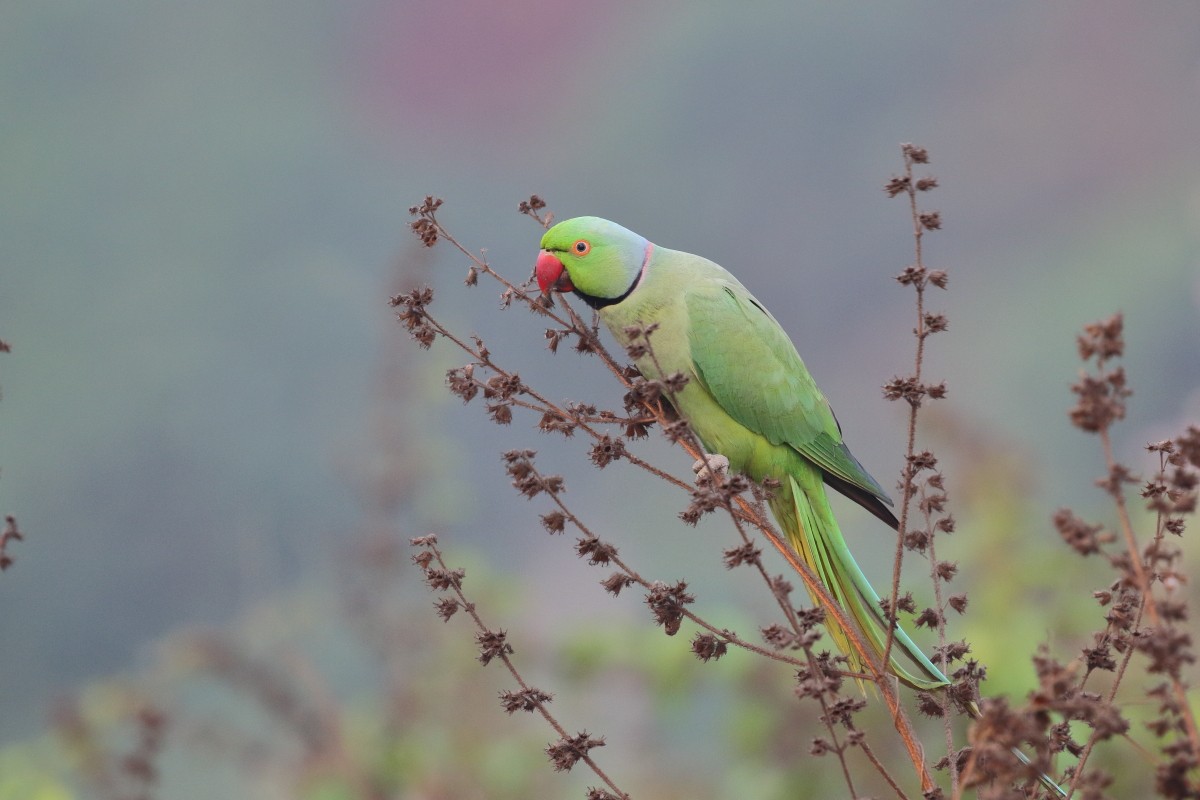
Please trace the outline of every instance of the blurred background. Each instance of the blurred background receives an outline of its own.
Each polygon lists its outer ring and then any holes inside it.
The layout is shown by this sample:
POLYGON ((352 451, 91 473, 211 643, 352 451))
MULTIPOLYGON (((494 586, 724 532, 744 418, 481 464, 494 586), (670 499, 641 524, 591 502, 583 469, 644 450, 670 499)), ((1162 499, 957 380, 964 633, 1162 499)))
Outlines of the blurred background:
MULTIPOLYGON (((821 3, 735 4, 214 0, 189 4, 15 0, 0 7, 0 331, 13 350, 0 358, 0 512, 16 515, 27 539, 8 548, 17 562, 0 576, 0 797, 119 796, 136 788, 168 797, 579 797, 595 776, 553 774, 540 750, 553 734, 534 717, 506 718, 495 698, 507 676, 478 666, 465 620, 437 621, 406 546, 407 538, 436 530, 493 624, 511 630, 521 663, 551 692, 567 726, 609 736, 600 758, 635 797, 802 797, 839 787, 835 764, 808 760, 810 711, 788 701, 788 674, 740 654, 704 666, 652 626, 635 593, 612 600, 596 584, 604 576, 538 528, 540 507, 510 489, 498 455, 509 447, 534 447, 547 470, 565 474, 572 503, 650 577, 691 580, 702 610, 723 626, 750 630, 771 620, 764 590, 719 563, 730 534, 717 523, 690 530, 674 519, 685 499, 623 471, 588 466, 585 443, 540 435, 527 417, 501 429, 444 391, 443 372, 467 360, 443 343, 421 352, 392 318, 388 295, 419 282, 433 286, 437 318, 463 333, 479 331, 498 358, 555 398, 615 403, 619 394, 592 359, 546 352, 541 323, 523 311, 500 312, 496 286, 463 287, 467 260, 444 245, 425 251, 408 229, 408 208, 430 193, 446 199, 439 217, 461 241, 516 281, 529 275, 541 230, 515 208, 536 191, 559 218, 594 213, 726 265, 774 310, 833 404, 855 454, 889 487, 902 465, 904 410, 881 399, 880 384, 911 369, 912 297, 890 278, 913 259, 907 207, 881 192, 908 140, 929 148, 945 230, 927 236, 926 263, 950 271, 950 292, 932 296, 951 331, 932 340, 927 375, 948 381, 950 399, 926 418, 922 441, 941 455, 960 531, 945 543, 973 606, 952 628, 992 670, 984 690, 1021 696, 1034 682, 1028 655, 1044 640, 1066 659, 1103 620, 1089 593, 1111 581, 1105 567, 1073 557, 1048 521, 1060 505, 1105 520, 1099 444, 1067 424, 1077 331, 1087 322, 1124 311, 1133 399, 1117 444, 1137 470, 1151 467, 1141 447, 1200 419, 1200 11, 1193 2, 821 3), (650 741, 665 754, 657 765, 638 757, 650 741)), ((888 533, 842 504, 851 544, 882 587, 891 555, 888 533)), ((683 474, 686 457, 652 440, 644 453, 683 474)))

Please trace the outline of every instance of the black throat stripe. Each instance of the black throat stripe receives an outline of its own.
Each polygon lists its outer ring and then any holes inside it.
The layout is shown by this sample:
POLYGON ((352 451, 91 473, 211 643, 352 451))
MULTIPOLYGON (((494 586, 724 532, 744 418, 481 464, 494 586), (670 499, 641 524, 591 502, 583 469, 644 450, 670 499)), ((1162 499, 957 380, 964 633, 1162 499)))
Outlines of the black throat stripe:
POLYGON ((620 303, 628 297, 640 283, 647 269, 654 247, 653 243, 647 243, 640 270, 624 293, 614 298, 605 298, 586 294, 574 288, 574 293, 588 305, 596 310, 620 303))

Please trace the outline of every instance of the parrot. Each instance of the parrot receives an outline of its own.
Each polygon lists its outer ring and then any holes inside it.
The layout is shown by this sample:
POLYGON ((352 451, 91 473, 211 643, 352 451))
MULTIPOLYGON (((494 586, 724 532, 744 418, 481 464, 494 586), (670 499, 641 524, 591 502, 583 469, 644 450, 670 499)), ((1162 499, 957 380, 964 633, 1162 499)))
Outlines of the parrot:
MULTIPOLYGON (((701 256, 657 246, 639 234, 601 217, 585 216, 560 221, 544 232, 533 272, 542 293, 572 293, 593 309, 620 345, 627 348, 648 326, 656 325, 635 365, 647 380, 661 380, 681 372, 688 380, 670 399, 707 451, 728 460, 728 470, 760 483, 772 478, 778 485, 768 499, 769 508, 788 542, 860 629, 879 660, 883 658, 889 627, 877 594, 851 554, 828 500, 827 486, 859 504, 893 529, 899 528, 890 497, 845 445, 839 422, 784 329, 762 303, 726 269, 701 256)), ((917 690, 935 691, 951 682, 898 625, 885 668, 902 683, 917 690)), ((855 673, 867 668, 839 626, 830 623, 826 630, 855 673)), ((1067 794, 1044 774, 1041 781, 1063 798, 1067 794)), ((1030 763, 1020 750, 1013 750, 1021 762, 1030 763)))

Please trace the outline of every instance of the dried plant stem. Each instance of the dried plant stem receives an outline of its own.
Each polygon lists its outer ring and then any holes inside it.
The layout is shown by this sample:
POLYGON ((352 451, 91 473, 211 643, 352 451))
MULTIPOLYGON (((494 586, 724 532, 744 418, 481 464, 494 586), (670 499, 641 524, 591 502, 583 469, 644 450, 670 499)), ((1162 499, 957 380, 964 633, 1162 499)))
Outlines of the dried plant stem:
MULTIPOLYGON (((484 623, 475 605, 466 598, 461 586, 461 580, 449 581, 449 588, 454 592, 462 609, 471 617, 479 634, 485 635, 492 631, 484 623)), ((587 752, 581 752, 579 757, 592 771, 602 781, 622 800, 629 800, 629 795, 623 792, 587 752)), ((505 650, 500 648, 495 655, 504 665, 523 693, 528 696, 535 690, 526 682, 505 650)), ((540 715, 559 736, 561 740, 570 740, 570 736, 562 725, 547 709, 544 702, 534 702, 534 706, 540 715)), ((428 537, 424 537, 423 546, 427 547, 442 570, 447 573, 452 572, 446 563, 438 545, 428 537)))
MULTIPOLYGON (((928 550, 930 566, 930 575, 934 590, 935 605, 939 612, 939 621, 937 626, 939 666, 943 674, 949 674, 947 647, 947 638, 945 630, 944 613, 946 606, 943 598, 942 581, 938 571, 938 563, 935 544, 936 537, 930 536, 928 550)), ((947 755, 953 761, 955 749, 951 710, 952 702, 948 692, 944 691, 938 694, 938 701, 942 709, 943 728, 947 755)), ((957 796, 959 789, 959 778, 955 768, 950 768, 951 796, 957 796)), ((927 523, 930 523, 929 514, 926 514, 927 523)))
MULTIPOLYGON (((769 659, 795 667, 805 667, 806 662, 760 646, 743 639, 728 629, 719 628, 686 608, 682 608, 679 612, 686 618, 723 641, 769 659)), ((614 553, 605 553, 605 560, 614 564, 631 580, 644 589, 651 589, 654 583, 645 578, 614 553)), ((566 518, 586 537, 597 539, 596 534, 570 510, 557 492, 548 492, 552 500, 566 518)))
MULTIPOLYGON (((821 718, 824 722, 833 746, 833 751, 837 757, 847 787, 851 797, 857 797, 859 793, 855 790, 853 780, 845 754, 846 746, 841 742, 831 718, 830 710, 828 702, 823 694, 818 694, 816 698, 821 708, 822 713, 821 718)), ((880 762, 874 757, 874 753, 869 748, 864 746, 864 751, 877 769, 900 794, 902 800, 906 800, 903 793, 880 762)), ((810 670, 817 673, 820 669, 810 648, 806 648, 810 670)))
MULTIPOLYGON (((1152 626, 1158 627, 1163 623, 1152 590, 1151 581, 1139 549, 1124 494, 1118 484, 1114 484, 1112 494, 1117 511, 1120 528, 1128 551, 1130 561, 1138 582, 1144 609, 1152 626)), ((1200 731, 1184 685, 1177 674, 1169 674, 1170 682, 1193 753, 1200 753, 1200 731)), ((1118 468, 1109 430, 1107 426, 1098 431, 1102 444, 1105 459, 1109 474, 1113 474, 1118 468)))
MULTIPOLYGON (((1087 762, 1096 743, 1100 740, 1099 731, 1093 729, 1075 767, 1074 777, 1068 789, 1068 800, 1073 797, 1080 779, 1084 773, 1087 762)), ((1135 650, 1131 645, 1123 653, 1107 697, 1109 704, 1113 704, 1135 650)), ((1136 630, 1140 624, 1147 605, 1146 597, 1143 593, 1133 628, 1136 630)))
POLYGON ((871 763, 901 800, 907 800, 907 796, 900 786, 864 739, 858 742, 858 746, 871 763))
MULTIPOLYGON (((920 403, 910 401, 906 434, 905 463, 891 580, 890 607, 893 611, 883 654, 883 662, 887 664, 894 642, 897 623, 894 618, 900 591, 905 536, 909 519, 909 510, 914 491, 915 472, 912 468, 912 459, 915 453, 917 422, 920 403)), ((904 180, 912 221, 915 259, 914 265, 918 271, 923 271, 923 238, 924 232, 917 203, 917 191, 914 183, 913 160, 909 146, 903 146, 902 150, 905 164, 904 180)), ((913 377, 916 384, 920 385, 925 349, 924 281, 919 281, 914 284, 916 299, 916 348, 913 377)))
MULTIPOLYGON (((565 420, 570 419, 594 439, 598 440, 604 437, 592 424, 623 424, 628 421, 620 418, 606 419, 582 417, 563 408, 523 383, 519 392, 532 398, 536 402, 530 403, 515 397, 507 399, 511 404, 531 410, 544 413, 548 411, 565 420)), ((518 377, 493 361, 485 349, 473 347, 440 324, 437 320, 426 314, 425 319, 443 336, 497 375, 515 381, 518 377)), ((680 489, 691 490, 691 485, 627 451, 622 455, 632 463, 680 489)), ((480 390, 489 388, 484 381, 474 379, 474 383, 480 390)))
MULTIPOLYGON (((1068 413, 1074 426, 1100 438, 1107 475, 1095 482, 1111 497, 1116 509, 1118 536, 1080 519, 1068 509, 1059 509, 1053 521, 1063 539, 1083 556, 1104 552, 1104 545, 1119 539, 1118 552, 1104 553, 1119 577, 1109 590, 1094 593, 1101 606, 1110 606, 1106 627, 1094 636, 1095 646, 1082 650, 1088 673, 1095 669, 1116 672, 1106 702, 1083 707, 1095 716, 1082 717, 1077 706, 1067 708, 1067 719, 1085 719, 1093 728, 1076 767, 1071 792, 1082 789, 1090 798, 1093 787, 1107 779, 1106 773, 1097 769, 1084 780, 1084 771, 1096 742, 1117 735, 1128 737, 1128 722, 1111 713, 1135 651, 1146 657, 1145 675, 1163 675, 1166 679, 1144 692, 1157 706, 1157 715, 1144 723, 1160 741, 1161 760, 1155 765, 1155 786, 1159 796, 1171 798, 1197 797, 1196 771, 1200 753, 1200 736, 1182 675, 1186 665, 1196 662, 1190 634, 1180 625, 1187 619, 1186 599, 1173 595, 1173 586, 1188 580, 1178 567, 1181 551, 1164 543, 1164 533, 1183 534, 1186 516, 1196 512, 1200 464, 1200 427, 1190 426, 1179 437, 1148 444, 1147 450, 1158 453, 1159 473, 1144 483, 1141 494, 1156 517, 1153 535, 1144 548, 1139 546, 1126 497, 1127 485, 1138 482, 1129 469, 1116 460, 1110 428, 1126 416, 1126 399, 1132 395, 1122 366, 1111 363, 1124 355, 1123 315, 1117 314, 1086 326, 1076 342, 1085 368, 1071 388, 1078 400, 1068 413), (1111 655, 1113 645, 1123 654, 1118 663, 1111 655), (1164 597, 1155 594, 1155 583, 1164 586, 1164 597)), ((1089 675, 1085 674, 1070 696, 1084 697, 1082 689, 1089 675)))
MULTIPOLYGON (((926 181, 920 186, 914 175, 914 164, 928 162, 927 152, 907 143, 901 147, 905 166, 903 179, 893 184, 907 195, 912 229, 914 260, 911 270, 917 279, 909 281, 915 290, 916 324, 913 330, 916 343, 911 385, 920 389, 922 382, 926 340, 932 331, 928 329, 924 301, 928 279, 923 254, 923 239, 927 228, 937 226, 930 223, 931 217, 922 214, 917 201, 918 192, 936 186, 936 181, 926 181)), ((906 539, 910 518, 911 503, 916 491, 915 481, 918 472, 915 463, 918 414, 925 394, 919 390, 907 398, 909 407, 906 432, 905 465, 902 476, 901 495, 891 579, 889 623, 882 659, 884 665, 888 665, 898 625, 897 613, 906 539)), ((934 530, 930 513, 925 509, 925 521, 928 532, 928 555, 937 611, 937 625, 941 671, 948 674, 943 598, 934 542, 934 530)), ((948 757, 953 761, 954 743, 949 693, 942 692, 939 701, 943 710, 944 731, 948 757)), ((950 772, 952 797, 958 794, 958 773, 951 767, 950 772)))
MULTIPOLYGON (((1128 552, 1129 558, 1136 577, 1151 624, 1156 625, 1160 624, 1158 611, 1151 592, 1150 580, 1140 552, 1124 495, 1119 486, 1115 484, 1111 493, 1115 504, 1122 533, 1128 552)), ((1106 426, 1098 432, 1102 445, 1107 469, 1111 475, 1118 468, 1109 431, 1106 426)))
MULTIPOLYGON (((769 575, 760 558, 754 565, 761 578, 771 589, 772 594, 793 631, 800 632, 801 625, 794 608, 791 604, 786 594, 780 591, 769 575)), ((745 528, 744 519, 731 507, 726 507, 731 519, 738 533, 744 544, 751 544, 753 540, 745 528)))

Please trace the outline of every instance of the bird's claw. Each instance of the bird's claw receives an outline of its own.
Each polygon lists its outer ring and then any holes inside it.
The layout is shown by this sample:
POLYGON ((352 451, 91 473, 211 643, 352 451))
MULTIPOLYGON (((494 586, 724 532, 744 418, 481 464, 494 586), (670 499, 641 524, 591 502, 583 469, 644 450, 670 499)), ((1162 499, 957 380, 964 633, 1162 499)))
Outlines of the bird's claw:
POLYGON ((720 454, 706 454, 692 464, 692 469, 696 476, 697 485, 702 486, 711 484, 714 478, 722 478, 727 475, 729 467, 729 459, 720 454))

